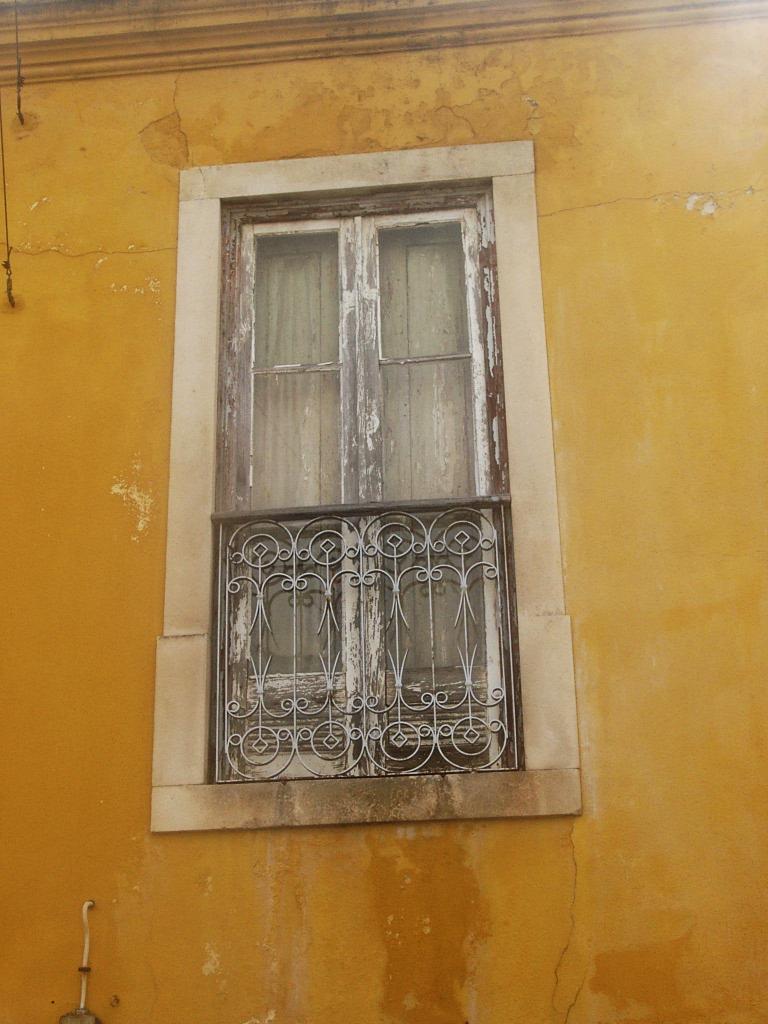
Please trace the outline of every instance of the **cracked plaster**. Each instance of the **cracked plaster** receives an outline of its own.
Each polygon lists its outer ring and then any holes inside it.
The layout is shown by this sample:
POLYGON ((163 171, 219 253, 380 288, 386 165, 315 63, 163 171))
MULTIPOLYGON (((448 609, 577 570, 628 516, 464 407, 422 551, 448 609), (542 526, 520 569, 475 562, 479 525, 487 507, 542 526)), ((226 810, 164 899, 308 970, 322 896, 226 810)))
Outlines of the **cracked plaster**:
MULTIPOLYGON (((149 320, 116 315, 93 292, 85 256, 151 256, 173 252, 175 168, 185 151, 207 163, 535 135, 541 219, 549 218, 543 254, 569 593, 576 624, 581 705, 590 727, 589 781, 595 805, 561 851, 557 822, 436 826, 432 845, 398 842, 425 875, 446 841, 469 849, 492 929, 472 950, 474 968, 466 977, 483 1024, 640 1021, 763 1020, 765 942, 763 795, 751 769, 761 755, 765 668, 764 581, 754 563, 764 537, 765 287, 754 258, 767 234, 759 203, 748 217, 726 217, 764 189, 763 28, 749 24, 389 57, 191 74, 173 78, 173 99, 159 104, 164 165, 148 158, 140 136, 171 76, 27 87, 28 126, 8 134, 17 255, 65 255, 55 280, 43 259, 18 275, 27 302, 2 325, 9 452, 3 507, 20 510, 27 532, 59 537, 56 547, 18 544, 12 530, 2 566, 14 594, 17 640, 7 655, 7 725, 21 734, 28 723, 29 648, 54 711, 34 725, 45 750, 60 750, 62 728, 79 756, 61 760, 39 785, 51 813, 31 820, 23 791, 8 797, 16 828, 4 851, 19 885, 7 912, 39 942, 35 963, 13 945, 7 950, 4 1001, 22 1019, 42 1019, 70 988, 60 941, 73 927, 66 900, 93 885, 119 896, 98 921, 115 952, 98 964, 104 992, 117 977, 131 984, 120 1010, 127 1023, 190 1016, 241 1022, 280 999, 279 1024, 339 1016, 365 1024, 384 1024, 384 1001, 414 1022, 410 981, 381 971, 386 917, 421 922, 401 887, 392 892, 384 917, 385 873, 372 869, 371 845, 383 852, 387 828, 318 829, 303 836, 145 837, 152 638, 160 627, 161 531, 149 531, 136 569, 128 531, 100 548, 114 514, 106 488, 127 433, 166 465, 172 288, 149 320), (232 970, 230 991, 209 993, 187 970, 213 931, 242 935, 263 954, 232 970), (567 213, 616 206, 609 242, 625 250, 619 267, 567 213), (204 861, 220 895, 215 914, 195 898, 194 880, 204 861), (70 597, 43 607, 27 585, 33 572, 70 597), (660 244, 650 271, 639 259, 637 226, 660 244), (21 220, 42 194, 68 197, 36 207, 34 247, 21 220), (40 453, 61 471, 55 486, 39 478, 40 453), (119 693, 122 745, 115 751, 113 693, 119 693), (130 566, 133 601, 112 584, 130 566), (126 851, 128 833, 143 835, 144 857, 126 851), (369 965, 363 980, 345 967, 358 958, 369 965), (682 213, 653 221, 644 205, 682 213), (284 878, 300 880, 302 908, 284 878), (301 926, 300 972, 292 938, 301 926), (132 341, 130 374, 120 346, 132 341), (722 191, 724 182, 756 183, 722 191), (100 856, 83 858, 84 841, 100 856)), ((430 898, 463 916, 461 872, 450 870, 430 898)), ((444 1024, 424 1012, 424 998, 452 982, 410 962, 422 988, 421 1024, 444 1024)), ((158 494, 166 486, 162 467, 150 476, 158 494)))

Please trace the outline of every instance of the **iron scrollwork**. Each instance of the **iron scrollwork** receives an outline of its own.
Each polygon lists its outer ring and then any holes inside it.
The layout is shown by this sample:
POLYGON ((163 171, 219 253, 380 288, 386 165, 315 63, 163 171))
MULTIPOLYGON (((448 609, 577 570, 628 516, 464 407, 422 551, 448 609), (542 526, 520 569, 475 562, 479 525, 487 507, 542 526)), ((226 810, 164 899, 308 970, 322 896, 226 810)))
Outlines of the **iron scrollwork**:
POLYGON ((358 513, 351 509, 288 519, 264 517, 220 525, 218 605, 218 780, 223 781, 458 772, 515 767, 515 711, 508 646, 509 612, 503 507, 489 503, 487 507, 441 507, 358 513))

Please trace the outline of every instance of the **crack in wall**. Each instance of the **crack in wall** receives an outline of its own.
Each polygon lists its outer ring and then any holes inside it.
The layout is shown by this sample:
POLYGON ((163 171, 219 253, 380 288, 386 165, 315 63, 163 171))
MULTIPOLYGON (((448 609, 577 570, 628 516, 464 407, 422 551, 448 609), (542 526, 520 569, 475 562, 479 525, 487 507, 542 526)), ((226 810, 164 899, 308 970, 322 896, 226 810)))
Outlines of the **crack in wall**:
POLYGON ((174 79, 172 98, 172 103, 173 109, 178 119, 178 132, 182 137, 186 148, 187 162, 190 163, 190 156, 189 139, 186 131, 182 126, 181 115, 177 103, 177 95, 180 75, 176 75, 174 79))
MULTIPOLYGON (((557 998, 561 983, 561 970, 570 949, 576 927, 575 911, 578 877, 578 868, 574 840, 574 831, 575 823, 572 823, 569 830, 569 842, 573 871, 569 916, 570 922, 567 937, 558 957, 554 970, 554 983, 551 998, 551 1005, 553 1014, 558 1014, 557 998)), ((571 1012, 577 1001, 586 979, 586 974, 567 1008, 562 1022, 567 1023, 571 1012)))
MULTIPOLYGON (((689 212, 696 211, 706 216, 716 211, 706 206, 707 202, 715 202, 717 209, 723 208, 723 203, 717 203, 717 199, 735 199, 741 196, 753 196, 766 190, 749 185, 745 187, 724 191, 670 191, 641 196, 624 196, 589 204, 558 209, 538 214, 540 219, 566 213, 598 208, 626 202, 646 202, 650 201, 685 202, 686 208, 689 212)), ((733 201, 727 207, 733 206, 733 201)))
POLYGON ((563 1022, 563 1024, 569 1024, 570 1016, 578 1001, 587 979, 588 971, 586 971, 583 976, 581 981, 574 995, 567 1008, 563 1022))
POLYGON ((171 98, 172 112, 150 122, 139 131, 139 139, 150 158, 155 162, 178 169, 186 168, 190 164, 189 141, 186 132, 183 128, 177 104, 177 95, 179 78, 178 74, 174 79, 171 98))
POLYGON ((457 112, 456 107, 444 104, 435 108, 435 114, 445 111, 452 115, 456 119, 465 123, 468 127, 473 139, 477 137, 476 129, 468 117, 457 112))
POLYGON ((120 255, 131 256, 176 251, 176 246, 168 246, 155 248, 116 250, 97 249, 78 252, 72 252, 56 246, 39 249, 23 248, 14 248, 14 255, 36 256, 50 253, 70 258, 78 258, 90 256, 116 256, 120 255))

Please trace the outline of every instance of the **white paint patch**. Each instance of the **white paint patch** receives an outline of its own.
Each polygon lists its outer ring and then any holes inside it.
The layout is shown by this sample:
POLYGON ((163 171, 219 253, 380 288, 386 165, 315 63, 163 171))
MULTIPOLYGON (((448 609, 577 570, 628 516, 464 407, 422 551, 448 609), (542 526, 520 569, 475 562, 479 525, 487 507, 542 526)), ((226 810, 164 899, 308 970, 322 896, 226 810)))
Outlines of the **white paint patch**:
POLYGON ((221 964, 219 955, 210 943, 205 944, 206 959, 202 967, 202 971, 203 975, 208 976, 219 973, 221 969, 221 964))
POLYGON ((712 194, 705 194, 693 193, 688 196, 685 206, 687 211, 692 212, 697 212, 702 216, 713 216, 720 207, 714 195, 712 194))
POLYGON ((140 536, 150 525, 151 515, 154 499, 150 491, 141 487, 137 477, 142 467, 138 457, 134 457, 132 465, 133 479, 115 478, 109 493, 120 497, 135 515, 135 532, 131 537, 132 541, 138 543, 140 536))
POLYGON ((367 428, 366 430, 367 446, 369 451, 373 451, 374 443, 374 437, 378 430, 380 425, 380 421, 377 414, 374 410, 368 418, 367 428))
POLYGON ((238 603, 235 619, 232 628, 232 653, 235 660, 239 660, 244 653, 249 643, 250 637, 250 615, 249 602, 242 601, 238 603))
POLYGON ((272 1024, 276 1019, 276 1015, 274 1010, 269 1010, 265 1017, 252 1017, 241 1023, 244 1024, 272 1024))
POLYGON ((49 197, 45 196, 40 199, 34 202, 29 208, 30 211, 34 211, 37 208, 42 204, 48 203, 50 201, 49 197))

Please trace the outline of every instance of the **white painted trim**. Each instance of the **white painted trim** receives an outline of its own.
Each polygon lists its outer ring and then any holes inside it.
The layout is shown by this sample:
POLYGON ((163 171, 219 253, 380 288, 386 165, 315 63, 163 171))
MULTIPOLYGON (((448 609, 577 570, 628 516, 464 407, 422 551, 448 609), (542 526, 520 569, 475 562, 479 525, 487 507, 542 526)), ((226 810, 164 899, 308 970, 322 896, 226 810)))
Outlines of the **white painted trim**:
POLYGON ((154 761, 153 830, 240 828, 347 821, 579 813, 579 760, 570 622, 565 613, 548 374, 539 262, 532 143, 510 143, 293 160, 192 169, 181 173, 181 191, 164 636, 158 646, 154 761), (214 501, 216 406, 222 199, 466 180, 492 180, 514 534, 526 771, 448 777, 450 782, 436 782, 434 777, 316 781, 209 786, 206 779, 212 532, 210 518, 214 501), (350 809, 349 794, 378 794, 367 811, 350 809), (389 814, 381 795, 392 792, 389 814), (327 793, 327 808, 317 806, 321 793, 327 793), (295 786, 297 796, 275 798, 295 786))
POLYGON ((215 469, 217 372, 219 309, 221 222, 219 200, 209 200, 199 203, 181 203, 179 219, 175 342, 174 354, 164 627, 165 636, 210 633, 212 534, 210 516, 213 510, 215 469))
POLYGON ((165 636, 158 638, 156 654, 156 675, 154 721, 153 786, 167 786, 207 783, 207 770, 208 722, 210 705, 209 694, 209 636, 204 634, 184 636, 165 636))
POLYGON ((523 614, 564 614, 564 594, 556 490, 553 436, 539 256, 537 218, 533 175, 493 178, 493 193, 503 365, 515 552, 516 590, 519 611, 523 614))
POLYGON ((467 180, 487 180, 500 175, 533 173, 533 144, 529 140, 450 147, 442 147, 325 157, 318 157, 192 168, 180 172, 180 200, 226 199, 323 191, 341 191, 467 180))

